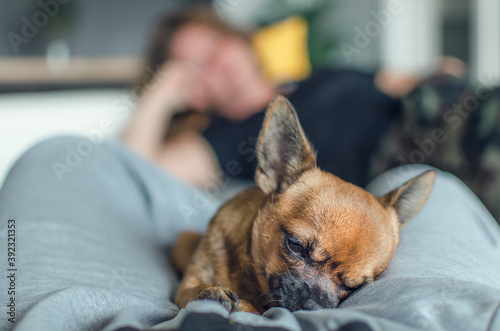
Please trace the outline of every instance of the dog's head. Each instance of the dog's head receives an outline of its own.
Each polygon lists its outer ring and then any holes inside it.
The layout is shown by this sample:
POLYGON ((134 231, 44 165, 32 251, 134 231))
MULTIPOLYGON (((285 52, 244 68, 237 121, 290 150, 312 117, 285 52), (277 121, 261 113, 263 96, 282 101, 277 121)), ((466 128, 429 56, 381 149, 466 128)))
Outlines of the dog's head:
POLYGON ((269 106, 257 146, 258 166, 255 177, 257 185, 268 197, 255 220, 253 227, 251 252, 257 277, 262 291, 267 294, 267 307, 280 306, 291 310, 329 308, 335 307, 356 289, 372 281, 387 267, 399 242, 399 232, 421 209, 430 193, 435 176, 435 171, 428 171, 382 197, 376 198, 366 191, 316 167, 315 155, 303 132, 295 112, 287 100, 281 96, 276 96, 269 106))

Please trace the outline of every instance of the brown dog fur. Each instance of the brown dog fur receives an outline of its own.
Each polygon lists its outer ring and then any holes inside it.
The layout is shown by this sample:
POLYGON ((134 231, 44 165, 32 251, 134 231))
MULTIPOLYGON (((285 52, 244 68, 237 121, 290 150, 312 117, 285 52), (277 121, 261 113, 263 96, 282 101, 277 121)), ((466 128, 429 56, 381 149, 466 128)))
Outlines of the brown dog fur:
POLYGON ((276 96, 269 106, 257 146, 258 166, 255 177, 257 186, 241 193, 223 205, 210 223, 204 237, 191 234, 183 235, 173 249, 172 259, 177 269, 185 274, 175 297, 176 304, 182 308, 192 301, 202 299, 216 300, 230 311, 243 311, 262 313, 271 307, 280 306, 291 310, 327 308, 334 308, 354 290, 374 280, 387 266, 398 245, 400 231, 421 209, 430 193, 435 176, 435 171, 426 172, 380 198, 376 198, 366 191, 316 167, 314 153, 304 134, 294 110, 284 97, 276 96))

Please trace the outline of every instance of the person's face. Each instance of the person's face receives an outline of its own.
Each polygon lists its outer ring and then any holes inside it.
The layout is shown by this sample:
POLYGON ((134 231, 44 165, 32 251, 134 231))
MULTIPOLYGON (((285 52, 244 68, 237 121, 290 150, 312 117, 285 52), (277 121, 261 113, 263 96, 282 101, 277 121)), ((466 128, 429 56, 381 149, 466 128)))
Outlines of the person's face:
POLYGON ((255 55, 247 42, 236 36, 228 35, 201 24, 192 23, 184 26, 176 32, 168 49, 170 58, 188 63, 194 67, 199 73, 200 81, 195 83, 200 83, 206 92, 206 103, 216 109, 225 117, 237 117, 237 114, 231 114, 231 106, 243 99, 244 94, 248 93, 247 88, 253 81, 259 77, 260 73, 255 55))

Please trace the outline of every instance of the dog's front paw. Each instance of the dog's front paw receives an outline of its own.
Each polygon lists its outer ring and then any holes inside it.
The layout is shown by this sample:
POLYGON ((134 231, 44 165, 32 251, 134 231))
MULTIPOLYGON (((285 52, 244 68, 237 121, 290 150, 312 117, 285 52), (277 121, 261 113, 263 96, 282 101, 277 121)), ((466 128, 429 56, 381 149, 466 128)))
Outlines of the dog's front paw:
POLYGON ((220 286, 210 286, 201 290, 199 294, 198 299, 203 300, 214 300, 219 302, 230 312, 236 311, 238 307, 239 300, 235 293, 230 290, 229 288, 220 286))

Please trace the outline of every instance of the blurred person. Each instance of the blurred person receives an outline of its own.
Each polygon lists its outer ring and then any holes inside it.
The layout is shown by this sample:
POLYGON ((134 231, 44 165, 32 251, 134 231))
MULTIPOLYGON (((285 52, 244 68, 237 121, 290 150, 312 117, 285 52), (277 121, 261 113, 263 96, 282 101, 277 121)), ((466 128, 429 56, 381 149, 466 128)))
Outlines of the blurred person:
POLYGON ((279 92, 287 96, 296 110, 307 134, 318 151, 318 162, 321 167, 359 185, 366 185, 365 166, 368 156, 364 151, 369 150, 400 107, 400 102, 377 89, 374 84, 374 75, 348 70, 319 70, 304 81, 277 88, 265 77, 247 35, 228 26, 209 8, 193 7, 164 18, 158 25, 154 35, 146 67, 157 69, 154 79, 148 71, 144 73, 142 95, 136 113, 126 133, 125 140, 137 152, 156 161, 170 171, 186 181, 197 185, 213 180, 205 174, 226 171, 227 162, 236 161, 241 169, 238 177, 251 178, 256 164, 253 154, 253 147, 264 116, 263 112, 275 93, 279 92), (209 114, 209 124, 200 134, 192 131, 170 134, 171 138, 165 143, 164 139, 173 115, 188 110, 209 114))
POLYGON ((156 28, 148 55, 146 70, 141 81, 141 97, 136 111, 125 134, 125 141, 136 152, 156 162, 167 171, 188 183, 201 186, 216 181, 222 173, 251 180, 257 163, 254 154, 255 141, 262 123, 266 106, 277 91, 287 96, 296 110, 307 135, 317 151, 317 160, 319 167, 359 186, 363 186, 376 175, 396 166, 411 163, 425 163, 451 172, 459 177, 475 191, 498 220, 500 215, 500 162, 494 138, 498 132, 497 126, 476 125, 489 108, 487 118, 497 121, 499 93, 487 90, 488 97, 476 97, 478 111, 466 112, 462 109, 475 92, 467 87, 463 65, 455 59, 444 59, 435 75, 424 81, 382 69, 377 73, 366 73, 348 69, 323 69, 314 71, 306 80, 276 87, 263 74, 248 35, 225 24, 211 9, 204 7, 192 7, 163 18, 156 28), (203 115, 200 120, 185 120, 184 124, 191 122, 197 123, 196 128, 177 130, 172 121, 179 114, 187 115, 189 110, 203 115))

